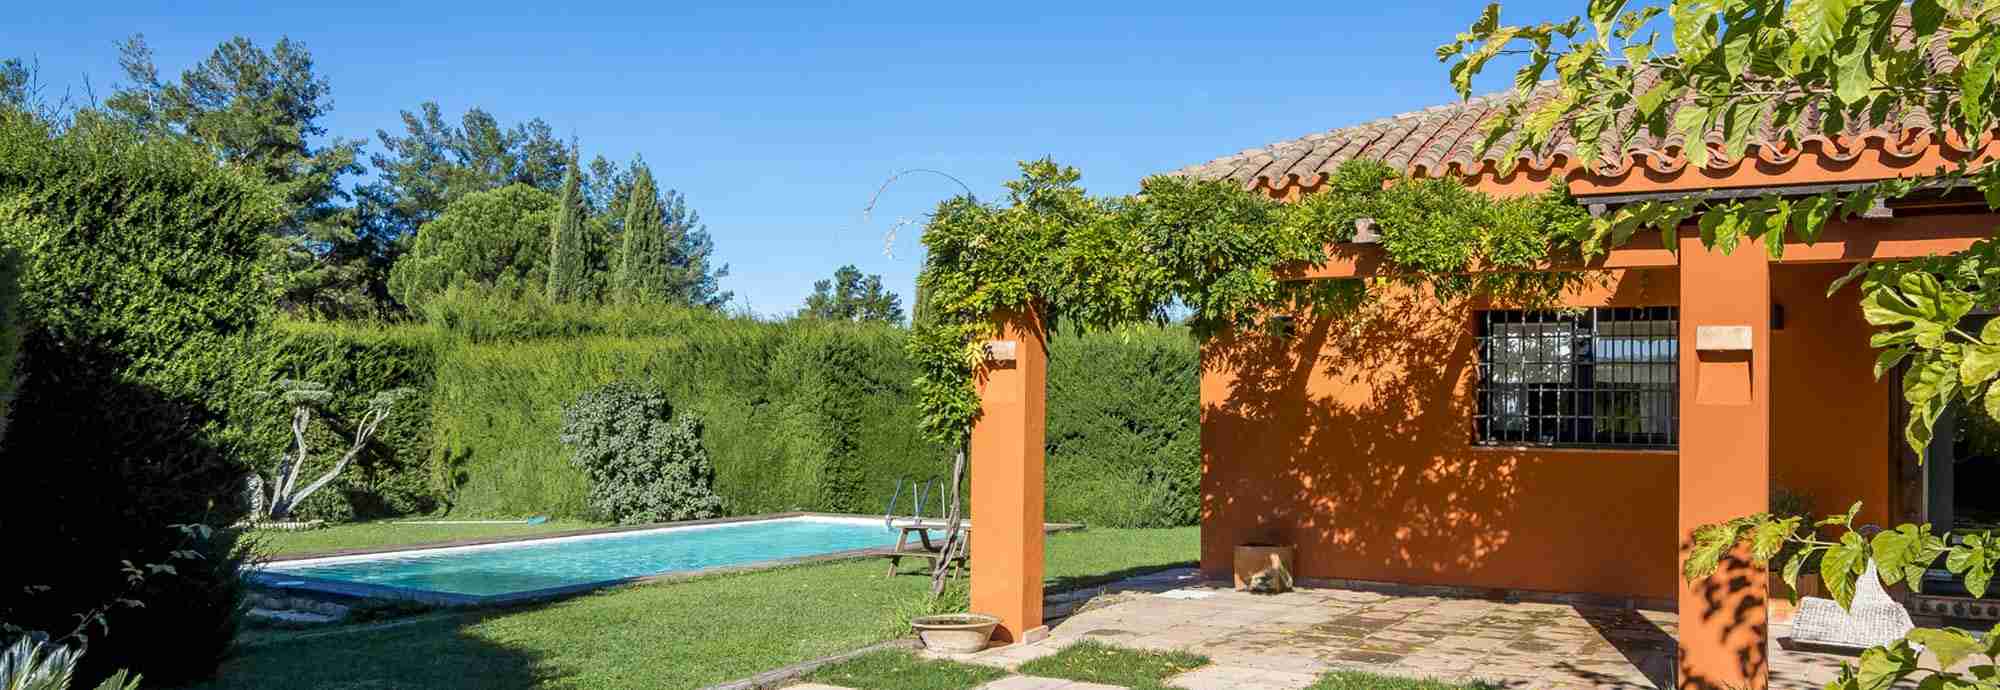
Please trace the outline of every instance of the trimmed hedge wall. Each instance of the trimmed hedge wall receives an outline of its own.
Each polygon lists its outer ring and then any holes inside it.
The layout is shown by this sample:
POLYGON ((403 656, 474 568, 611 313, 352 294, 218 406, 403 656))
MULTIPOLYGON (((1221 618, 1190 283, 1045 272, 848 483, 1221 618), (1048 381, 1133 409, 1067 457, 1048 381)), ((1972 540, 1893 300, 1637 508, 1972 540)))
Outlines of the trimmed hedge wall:
MULTIPOLYGON (((884 509, 896 478, 947 475, 950 454, 923 441, 913 421, 912 366, 902 352, 903 330, 887 326, 801 321, 763 323, 715 317, 674 336, 590 337, 465 345, 445 351, 436 398, 437 461, 467 479, 454 498, 457 509, 475 515, 583 514, 584 483, 565 463, 556 433, 561 407, 588 389, 620 379, 650 380, 665 388, 674 404, 697 412, 708 422, 707 443, 717 468, 717 487, 731 515, 798 510, 871 513, 884 509)), ((1198 522, 1199 459, 1198 356, 1193 340, 1181 329, 1147 329, 1125 333, 1058 337, 1052 345, 1047 493, 1049 519, 1109 526, 1172 526, 1198 522)))
MULTIPOLYGON (((915 371, 903 351, 905 330, 893 326, 807 320, 764 322, 695 310, 596 308, 550 305, 531 295, 497 302, 447 295, 434 304, 428 325, 278 323, 257 338, 229 406, 229 439, 258 467, 268 469, 290 441, 281 404, 260 393, 281 376, 328 383, 341 397, 333 408, 347 419, 372 392, 396 387, 413 388, 343 489, 358 518, 441 511, 473 517, 589 516, 585 483, 558 440, 562 409, 588 390, 623 379, 660 385, 674 406, 701 415, 719 492, 730 515, 799 510, 870 513, 883 510, 897 479, 948 475, 950 454, 921 439, 909 384, 915 371)), ((1051 345, 1048 493, 1048 519, 1106 526, 1171 526, 1197 522, 1199 473, 1198 358, 1195 345, 1182 328, 1158 328, 1058 338, 1051 345)), ((320 425, 312 442, 323 463, 343 441, 320 425)))
POLYGON ((476 515, 585 515, 583 480, 565 461, 557 436, 561 408, 589 389, 619 380, 647 380, 663 388, 676 408, 697 412, 706 423, 706 442, 717 470, 716 487, 731 514, 802 510, 873 512, 886 502, 894 477, 936 474, 943 466, 943 453, 925 444, 908 421, 915 412, 908 393, 909 367, 901 355, 901 332, 890 328, 816 322, 761 323, 717 317, 679 336, 583 337, 513 343, 468 343, 446 350, 439 365, 434 426, 439 443, 433 460, 467 479, 452 499, 457 510, 476 515))
POLYGON ((1143 329, 1135 332, 1054 337, 1051 342, 1047 440, 1047 509, 1050 519, 1120 527, 1158 527, 1191 525, 1199 522, 1200 448, 1199 397, 1200 364, 1196 342, 1183 329, 1143 329))

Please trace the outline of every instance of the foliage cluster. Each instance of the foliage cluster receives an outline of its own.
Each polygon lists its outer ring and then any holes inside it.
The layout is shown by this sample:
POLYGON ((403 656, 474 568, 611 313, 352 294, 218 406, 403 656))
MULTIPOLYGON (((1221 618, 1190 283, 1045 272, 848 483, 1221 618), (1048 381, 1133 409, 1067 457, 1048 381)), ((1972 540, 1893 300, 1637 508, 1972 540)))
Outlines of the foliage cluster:
POLYGON ((900 296, 885 289, 880 275, 872 274, 865 276, 852 264, 839 267, 831 279, 815 281, 813 294, 809 296, 799 313, 799 317, 835 320, 867 321, 900 324, 905 318, 900 296))
POLYGON ((570 449, 569 462, 583 472, 589 486, 588 505, 594 517, 624 524, 637 524, 711 518, 722 515, 723 501, 713 490, 714 470, 702 441, 702 423, 690 412, 676 413, 662 391, 648 384, 615 382, 584 394, 564 410, 560 441, 570 449))
POLYGON ((523 183, 500 188, 466 194, 413 236, 410 248, 391 270, 387 286, 390 294, 403 304, 420 311, 428 298, 453 287, 519 290, 522 285, 543 286, 548 278, 548 234, 557 200, 548 193, 523 183))
POLYGON ((216 166, 208 151, 174 140, 148 137, 124 124, 84 115, 63 129, 20 111, 0 110, 0 240, 21 252, 22 379, 4 452, 11 472, 0 507, 0 522, 17 552, 64 555, 13 561, 0 577, 0 592, 44 590, 10 608, 8 623, 31 629, 57 629, 127 586, 120 563, 169 563, 175 551, 199 554, 174 577, 150 579, 132 598, 147 605, 113 611, 108 619, 119 634, 99 639, 83 662, 88 677, 110 668, 130 668, 158 681, 175 682, 209 674, 233 635, 239 609, 241 549, 226 531, 188 546, 172 525, 234 523, 234 493, 244 472, 219 431, 227 419, 212 401, 229 383, 231 359, 260 327, 269 304, 261 282, 268 268, 265 238, 286 219, 280 197, 243 169, 216 166), (70 506, 52 523, 46 506, 70 506))
POLYGON ((1326 262, 1329 246, 1355 238, 1358 224, 1370 224, 1390 261, 1445 300, 1481 290, 1505 290, 1529 298, 1552 294, 1575 275, 1523 272, 1577 252, 1591 220, 1560 184, 1543 195, 1498 200, 1448 180, 1405 179, 1380 162, 1357 160, 1340 166, 1327 188, 1287 205, 1229 182, 1160 176, 1146 180, 1136 196, 1092 198, 1078 184, 1079 172, 1045 159, 1024 163, 1004 205, 985 204, 967 195, 946 200, 936 208, 922 238, 929 253, 917 286, 924 299, 908 348, 921 370, 917 383, 926 431, 943 444, 962 440, 979 407, 971 377, 996 314, 1033 310, 1051 332, 1105 330, 1137 323, 1164 322, 1175 307, 1187 310, 1190 329, 1200 339, 1227 329, 1255 328, 1269 314, 1299 310, 1338 311, 1354 308, 1368 291, 1361 280, 1286 281, 1287 271, 1326 262))

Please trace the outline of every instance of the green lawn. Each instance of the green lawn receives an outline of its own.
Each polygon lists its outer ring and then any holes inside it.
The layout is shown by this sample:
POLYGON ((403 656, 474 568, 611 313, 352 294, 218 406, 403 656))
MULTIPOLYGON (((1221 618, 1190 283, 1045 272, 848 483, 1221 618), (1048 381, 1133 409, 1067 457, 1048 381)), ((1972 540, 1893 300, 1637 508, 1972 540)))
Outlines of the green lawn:
POLYGON ((885 650, 867 654, 848 661, 823 668, 808 676, 807 680, 818 683, 865 690, 966 690, 1009 675, 1005 671, 989 667, 920 658, 912 652, 901 650, 885 650))
MULTIPOLYGON (((459 687, 696 688, 875 643, 893 635, 896 614, 927 593, 928 579, 914 574, 887 579, 881 560, 863 560, 620 588, 557 603, 507 611, 463 614, 333 632, 317 631, 256 636, 264 640, 228 661, 208 688, 364 688, 459 687)), ((1198 530, 1183 528, 1164 530, 1095 529, 1049 537, 1047 563, 1050 586, 1070 586, 1149 569, 1191 563, 1198 553, 1198 530)))
POLYGON ((466 539, 525 536, 555 532, 608 526, 603 524, 577 521, 552 521, 537 525, 420 525, 398 524, 387 520, 351 523, 314 530, 291 532, 268 530, 251 533, 261 546, 260 551, 268 556, 314 553, 344 549, 401 546, 466 539))
POLYGON ((1165 680, 1209 664, 1207 657, 1176 651, 1146 651, 1112 646, 1093 641, 1083 641, 1073 645, 1056 654, 1031 661, 1021 666, 1019 670, 1024 675, 1075 680, 1145 690, 1165 690, 1165 680))

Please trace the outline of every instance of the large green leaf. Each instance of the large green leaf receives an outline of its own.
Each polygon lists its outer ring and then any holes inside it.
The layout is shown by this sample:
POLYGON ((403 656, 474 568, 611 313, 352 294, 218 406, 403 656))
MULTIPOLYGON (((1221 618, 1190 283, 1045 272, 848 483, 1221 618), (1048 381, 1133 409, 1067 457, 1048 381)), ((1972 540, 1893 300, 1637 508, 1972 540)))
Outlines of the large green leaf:
POLYGON ((1983 41, 1970 44, 1966 53, 1960 56, 1963 62, 1960 74, 1960 85, 1962 92, 1960 100, 1961 112, 1969 126, 1982 129, 1988 114, 1986 109, 1989 93, 1995 78, 1996 70, 2000 70, 2000 41, 1990 37, 1983 41))
POLYGON ((1835 95, 1844 104, 1851 107, 1864 104, 1874 86, 1873 76, 1869 69, 1870 43, 1863 37, 1851 37, 1841 42, 1834 57, 1835 77, 1835 95))
POLYGON ((1906 346, 1893 346, 1881 350, 1877 355, 1877 359, 1874 368, 1874 377, 1879 380, 1886 373, 1901 363, 1910 354, 1910 348, 1906 346))
POLYGON ((1941 357, 1932 357, 1918 360, 1906 376, 1904 382, 1904 400, 1913 405, 1922 405, 1939 398, 1949 399, 1956 390, 1958 383, 1957 373, 1949 361, 1941 357))
POLYGON ((1984 409, 1989 418, 2000 421, 2000 381, 1996 381, 1988 387, 1982 400, 1984 409))
POLYGON ((1807 548, 1793 554, 1789 560, 1785 562, 1781 570, 1783 581, 1787 584, 1789 598, 1796 603, 1799 596, 1798 576, 1802 573, 1804 565, 1810 560, 1810 555, 1818 548, 1807 548))
POLYGON ((1875 285, 1862 299, 1863 316, 1872 325, 1890 330, 1884 332, 1890 340, 1883 344, 1901 344, 1913 342, 1928 349, 1936 349, 1956 324, 1971 310, 1974 301, 1971 295, 1944 286, 1936 277, 1926 272, 1914 271, 1901 275, 1895 286, 1875 285))
POLYGON ((1872 648, 1863 652, 1856 674, 1857 686, 1863 690, 1888 690, 1900 680, 1919 669, 1919 655, 1906 640, 1899 640, 1889 645, 1872 648))
POLYGON ((1688 582, 1707 578, 1716 571, 1723 555, 1738 542, 1738 531, 1730 524, 1712 524, 1697 527, 1692 536, 1692 544, 1689 554, 1683 564, 1683 576, 1688 582))
POLYGON ((1870 543, 1882 582, 1890 586, 1906 582, 1913 591, 1921 591, 1922 578, 1930 563, 1946 550, 1943 540, 1932 534, 1930 525, 1905 524, 1877 533, 1870 543))
POLYGON ((1708 107, 1697 103, 1687 103, 1674 113, 1673 131, 1683 136, 1682 152, 1690 165, 1697 168, 1703 167, 1708 163, 1710 152, 1705 137, 1712 121, 1712 113, 1708 107))
POLYGON ((1798 0, 1791 4, 1786 18, 1797 38, 1792 45, 1790 57, 1795 66, 1830 53, 1841 35, 1856 0, 1798 0))
POLYGON ((1989 532, 1965 535, 1959 544, 1953 546, 1946 558, 1946 566, 1949 571, 1961 577, 1968 591, 1976 597, 1982 597, 1994 573, 1996 561, 2000 561, 2000 550, 1993 542, 1993 535, 1989 532))
POLYGON ((1856 532, 1846 532, 1838 544, 1828 548, 1821 560, 1821 574, 1822 582, 1834 600, 1844 609, 1850 606, 1855 592, 1856 582, 1865 569, 1868 556, 1868 546, 1856 532))
POLYGON ((1588 14, 1598 35, 1603 39, 1608 39, 1612 30, 1612 26, 1622 12, 1627 0, 1590 0, 1588 7, 1588 14))
POLYGON ((1955 628, 1934 629, 1930 628, 1918 628, 1908 633, 1907 638, 1911 641, 1922 645, 1930 652, 1935 654, 1941 667, 1949 668, 1970 655, 1982 652, 1983 646, 1979 640, 1966 631, 1955 628))

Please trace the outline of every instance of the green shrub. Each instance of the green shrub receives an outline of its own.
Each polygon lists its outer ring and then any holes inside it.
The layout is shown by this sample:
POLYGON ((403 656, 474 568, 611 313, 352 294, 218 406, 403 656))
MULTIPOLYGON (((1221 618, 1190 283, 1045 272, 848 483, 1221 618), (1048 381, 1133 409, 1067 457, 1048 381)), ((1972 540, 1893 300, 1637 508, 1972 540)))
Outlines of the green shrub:
MULTIPOLYGON (((233 362, 267 314, 266 236, 284 216, 278 195, 242 171, 217 164, 205 150, 132 132, 84 112, 64 131, 21 112, 0 113, 0 241, 21 251, 22 380, 3 454, 10 476, 0 484, 0 523, 18 553, 46 556, 12 559, 0 572, 0 593, 18 626, 54 630, 75 624, 70 617, 124 591, 120 562, 163 563, 183 544, 170 525, 185 523, 230 524, 245 468, 218 436, 227 419, 213 403, 228 387, 233 362), (27 587, 48 586, 40 595, 16 602, 27 587)), ((211 674, 235 631, 238 583, 234 540, 216 539, 207 551, 209 568, 184 568, 174 577, 149 581, 142 608, 119 609, 108 616, 112 633, 94 641, 83 665, 96 670, 129 667, 151 681, 172 684, 211 674)))
POLYGON ((588 505, 596 517, 629 524, 712 518, 722 514, 722 500, 713 490, 714 472, 701 437, 701 423, 692 413, 676 414, 663 393, 653 386, 618 381, 587 393, 564 410, 561 440, 570 449, 570 463, 583 472, 588 484, 588 505))

